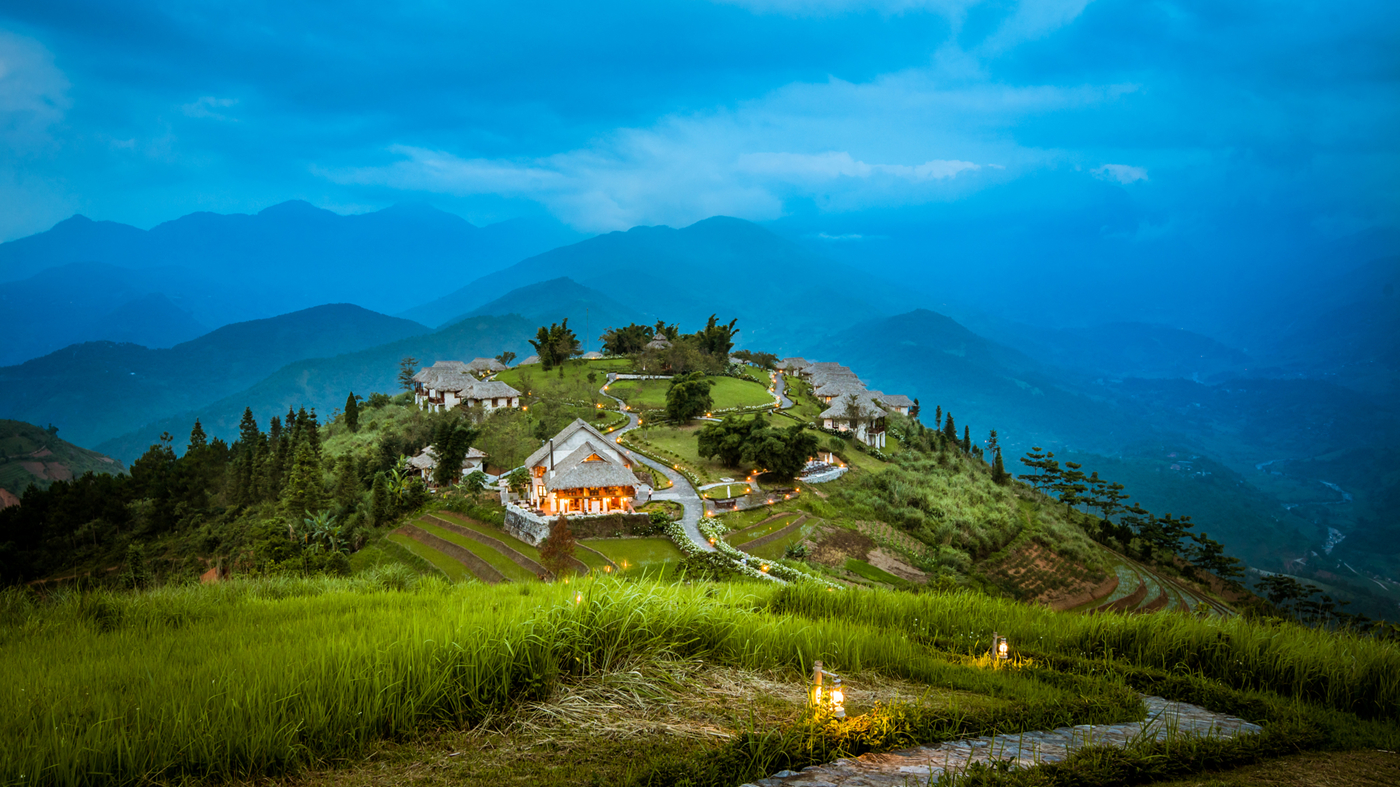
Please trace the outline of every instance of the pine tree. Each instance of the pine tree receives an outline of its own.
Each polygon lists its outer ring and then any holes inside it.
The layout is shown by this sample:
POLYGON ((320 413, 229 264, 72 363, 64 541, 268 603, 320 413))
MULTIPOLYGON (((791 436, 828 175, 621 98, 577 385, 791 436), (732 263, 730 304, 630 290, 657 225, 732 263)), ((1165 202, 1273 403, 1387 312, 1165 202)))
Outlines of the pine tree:
POLYGON ((281 499, 283 515, 294 523, 300 523, 305 517, 313 515, 325 508, 325 494, 322 484, 322 473, 318 456, 307 443, 303 443, 297 450, 281 499))
POLYGON ((345 423, 350 432, 354 433, 358 431, 358 423, 359 409, 355 394, 352 392, 348 395, 344 411, 345 423))
POLYGON ((362 491, 359 478, 355 471, 354 463, 349 455, 340 455, 336 465, 336 484, 335 493, 336 503, 343 509, 347 511, 353 510, 358 502, 362 491))
POLYGON ((941 430, 943 421, 943 413, 940 405, 936 405, 935 420, 935 430, 941 430))
POLYGON ((187 453, 193 452, 207 446, 207 437, 199 420, 196 419, 192 428, 187 449, 187 453))
POLYGON ((994 458, 992 468, 992 473, 993 481, 998 484, 1005 484, 1010 478, 1004 467, 1001 450, 997 449, 994 454, 994 458))
POLYGON ((962 448, 965 453, 971 453, 970 427, 964 425, 964 432, 962 440, 962 448))
POLYGON ((956 428, 952 414, 949 411, 945 416, 944 428, 943 435, 946 442, 952 444, 957 444, 958 438, 956 428))
POLYGON ((1058 478, 1050 485, 1058 494, 1060 501, 1070 508, 1084 501, 1084 495, 1087 490, 1086 477, 1081 471, 1082 465, 1078 463, 1068 461, 1064 463, 1065 470, 1059 473, 1058 478))
POLYGON ((379 527, 391 519, 390 508, 391 503, 387 480, 385 474, 381 472, 376 474, 371 493, 371 512, 374 524, 379 527))
POLYGON ((418 359, 410 356, 402 358, 399 363, 399 371, 397 377, 400 387, 407 391, 414 391, 416 387, 414 379, 417 372, 418 359))
POLYGON ((540 549, 540 563, 558 579, 572 563, 575 551, 575 541, 566 517, 561 515, 552 526, 549 534, 540 549))

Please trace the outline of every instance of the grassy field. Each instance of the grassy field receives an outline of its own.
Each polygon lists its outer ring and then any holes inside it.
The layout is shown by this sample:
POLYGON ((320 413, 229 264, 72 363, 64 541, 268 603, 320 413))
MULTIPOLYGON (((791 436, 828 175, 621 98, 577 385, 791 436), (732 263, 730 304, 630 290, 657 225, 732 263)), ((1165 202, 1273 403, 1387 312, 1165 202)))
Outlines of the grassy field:
POLYGON ((531 582, 538 581, 536 575, 515 563, 500 552, 486 545, 423 520, 412 523, 428 533, 465 549, 479 557, 509 580, 516 582, 531 582))
POLYGON ((747 484, 741 483, 734 483, 710 488, 702 491, 702 496, 711 499, 727 499, 736 497, 740 497, 749 493, 750 488, 747 484))
MULTIPOLYGON (((752 381, 729 377, 712 377, 711 396, 715 410, 743 407, 759 407, 771 404, 773 400, 766 387, 752 381)), ((622 399, 634 409, 660 409, 665 407, 665 395, 670 386, 670 380, 619 380, 610 385, 607 392, 622 399)))
MULTIPOLYGON (((632 370, 632 362, 624 358, 581 361, 577 359, 564 365, 562 379, 568 383, 587 383, 587 376, 590 371, 596 375, 594 389, 601 388, 608 373, 626 373, 632 370)), ((512 368, 498 373, 495 378, 520 390, 522 382, 526 379, 542 379, 546 374, 540 364, 531 364, 512 368)), ((548 371, 550 378, 560 379, 558 368, 548 371)))
POLYGON ((800 512, 792 512, 783 514, 776 519, 765 524, 756 524, 747 528, 730 534, 726 539, 732 545, 739 547, 751 541, 774 533, 791 524, 800 516, 800 512))
MULTIPOLYGON (((746 583, 677 585, 586 579, 551 585, 452 584, 391 567, 344 579, 286 577, 166 588, 140 593, 69 593, 45 600, 13 590, 0 599, 0 783, 32 785, 252 782, 320 769, 336 784, 384 783, 384 752, 421 762, 448 758, 462 739, 493 740, 493 775, 512 770, 495 759, 546 744, 551 761, 572 763, 577 783, 663 784, 684 775, 695 785, 718 787, 859 753, 988 733, 1132 719, 1140 710, 1137 691, 1195 702, 1264 723, 1266 733, 1246 746, 1216 741, 1135 763, 1139 782, 1309 748, 1394 749, 1400 745, 1400 652, 1396 645, 1294 626, 1174 615, 1083 617, 967 594, 909 594, 746 583), (803 675, 817 657, 848 678, 852 720, 835 728, 803 714, 803 675), (1007 635, 1020 661, 996 670, 983 657, 992 629, 1007 635), (596 762, 584 752, 597 748, 624 756, 626 768, 596 762), (707 711, 680 698, 703 698, 707 711), (423 747, 452 746, 424 757, 423 747)), ((550 766, 522 754, 512 761, 536 784, 550 766)), ((601 544, 634 550, 642 540, 618 541, 601 544)))
POLYGON ((476 579, 462 563, 404 535, 392 533, 385 537, 388 541, 399 546, 418 558, 428 563, 447 578, 453 581, 460 582, 476 579))
POLYGON ((907 587, 910 583, 905 580, 868 563, 854 558, 850 558, 845 562, 844 569, 872 582, 885 584, 897 588, 907 587))
POLYGON ((684 556, 670 540, 665 538, 626 538, 622 539, 585 539, 580 542, 610 558, 626 575, 633 575, 649 567, 653 568, 660 564, 670 562, 679 562, 684 556))

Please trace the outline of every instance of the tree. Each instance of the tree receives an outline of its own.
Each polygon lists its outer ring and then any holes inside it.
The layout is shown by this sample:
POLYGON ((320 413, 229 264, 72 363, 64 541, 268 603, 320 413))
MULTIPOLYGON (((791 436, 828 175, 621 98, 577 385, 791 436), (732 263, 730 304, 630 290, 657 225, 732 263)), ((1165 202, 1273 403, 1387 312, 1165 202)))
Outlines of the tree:
POLYGON ((731 415, 726 417, 719 423, 710 423, 701 428, 697 436, 699 455, 704 458, 717 457, 721 464, 731 467, 739 467, 744 458, 747 447, 766 427, 766 423, 759 415, 747 418, 731 415))
POLYGON ((397 378, 400 387, 407 391, 415 391, 415 386, 414 376, 417 374, 417 367, 419 362, 417 358, 410 356, 402 358, 399 362, 399 370, 397 378))
POLYGON ((958 440, 957 431, 952 414, 949 412, 945 414, 943 436, 946 443, 957 444, 958 440))
POLYGON ((555 522, 540 549, 540 563, 557 578, 571 565, 575 551, 575 540, 566 517, 561 515, 555 522))
POLYGON ((610 328, 599 338, 605 355, 633 355, 641 353, 654 336, 654 329, 650 326, 632 323, 621 328, 610 328))
POLYGON ((287 481, 282 493, 281 504, 284 516, 292 522, 299 522, 311 513, 322 510, 325 506, 325 493, 322 483, 322 471, 317 453, 306 443, 302 443, 297 449, 287 481))
POLYGON ((675 422, 683 422, 688 421, 710 411, 713 407, 710 391, 713 382, 700 372, 693 372, 673 379, 672 383, 666 394, 666 417, 675 422))
POLYGON ((972 446, 970 436, 970 427, 965 425, 962 441, 962 448, 965 453, 971 453, 972 446))
POLYGON ((574 332, 567 327, 567 317, 562 322, 538 329, 536 339, 530 341, 541 361, 542 368, 546 371, 561 365, 571 358, 581 354, 581 346, 574 332))
POLYGON ((734 337, 740 332, 736 327, 738 319, 733 319, 727 325, 718 323, 716 315, 712 314, 708 319, 706 326, 696 334, 700 347, 701 352, 707 355, 727 359, 734 344, 734 337))
POLYGON ((667 325, 664 321, 658 320, 653 329, 653 336, 665 338, 667 341, 674 342, 678 339, 680 334, 678 326, 674 324, 667 325))
POLYGON ((1004 467, 1002 454, 999 448, 995 451, 992 469, 992 476, 994 483, 1001 485, 1005 484, 1010 478, 1004 467))
POLYGON ((480 495, 486 491, 487 487, 487 476, 482 470, 475 470, 463 479, 462 485, 465 490, 474 495, 480 495))
POLYGON ((1084 494, 1087 490, 1086 477, 1081 471, 1082 465, 1078 463, 1066 461, 1064 465, 1065 469, 1061 471, 1058 477, 1050 486, 1057 494, 1060 501, 1070 508, 1084 501, 1084 494))
POLYGON ((353 433, 358 431, 358 424, 359 408, 356 396, 351 392, 347 398, 344 414, 346 424, 349 431, 353 433))
POLYGON ((940 405, 936 405, 935 420, 935 424, 934 428, 941 431, 943 423, 943 413, 940 405))
POLYGON ((914 397, 913 404, 909 411, 909 417, 917 420, 920 413, 920 405, 918 397, 914 397))
POLYGON ((517 356, 514 352, 504 351, 496 356, 495 359, 504 366, 510 366, 517 356))
POLYGON ((1019 478, 1029 483, 1036 489, 1042 491, 1048 490, 1057 479, 1059 474, 1059 464, 1054 458, 1053 452, 1042 453, 1042 448, 1034 445, 1031 450, 1021 459, 1021 463, 1039 472, 1021 475, 1019 478))
POLYGON ((764 470, 774 476, 785 479, 792 479, 804 468, 808 460, 815 455, 818 449, 817 437, 804 429, 803 425, 799 424, 785 429, 767 428, 757 432, 746 445, 742 461, 764 470))
POLYGON ((758 352, 746 350, 741 350, 730 353, 735 357, 764 369, 771 370, 776 369, 776 365, 778 358, 775 354, 764 352, 758 352))
POLYGON ((1238 580, 1245 576, 1241 561, 1225 554, 1223 545, 1210 538, 1206 532, 1190 535, 1197 545, 1191 557, 1192 564, 1201 569, 1212 573, 1227 583, 1238 586, 1238 580))
POLYGON ((198 418, 196 419, 192 428, 187 449, 187 453, 206 447, 207 443, 207 437, 198 418))
POLYGON ((391 518, 390 512, 392 503, 387 480, 385 474, 381 472, 376 474, 373 484, 371 495, 371 514, 375 525, 382 525, 388 522, 391 518))
POLYGON ((528 494, 531 478, 528 470, 523 467, 517 467, 506 476, 507 485, 510 491, 522 497, 528 494))
POLYGON ((471 444, 479 434, 479 430, 464 424, 461 420, 454 417, 442 422, 435 433, 433 445, 437 460, 437 464, 434 470, 434 483, 440 487, 447 487, 459 482, 463 462, 471 444))

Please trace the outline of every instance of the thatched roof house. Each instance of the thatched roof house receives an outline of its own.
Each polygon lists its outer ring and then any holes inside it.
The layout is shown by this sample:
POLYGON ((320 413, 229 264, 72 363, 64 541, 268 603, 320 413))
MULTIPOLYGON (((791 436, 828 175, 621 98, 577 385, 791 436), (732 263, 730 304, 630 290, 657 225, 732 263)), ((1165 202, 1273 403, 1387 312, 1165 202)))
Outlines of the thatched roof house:
POLYGON ((634 498, 650 496, 649 475, 644 478, 633 466, 631 459, 617 448, 614 442, 581 419, 576 419, 527 459, 524 463, 532 478, 528 499, 529 504, 547 514, 588 514, 630 510, 634 498))
POLYGON ((672 343, 662 335, 657 335, 649 342, 644 347, 644 349, 651 350, 663 350, 672 348, 672 343))

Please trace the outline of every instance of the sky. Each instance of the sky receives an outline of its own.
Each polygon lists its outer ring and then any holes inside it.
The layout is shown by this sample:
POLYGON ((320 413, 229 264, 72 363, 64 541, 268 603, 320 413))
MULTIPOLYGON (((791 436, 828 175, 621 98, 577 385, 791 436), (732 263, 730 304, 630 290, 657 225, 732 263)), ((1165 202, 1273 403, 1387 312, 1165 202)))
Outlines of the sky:
POLYGON ((1106 277, 1140 257, 1166 267, 1248 258, 1255 269, 1293 265, 1359 233, 1394 233, 1400 203, 1400 2, 1266 0, 768 0, 488 3, 105 2, 0 0, 0 241, 38 232, 75 213, 148 227, 196 210, 249 213, 292 198, 341 212, 362 212, 404 201, 427 202, 481 224, 518 216, 549 215, 590 234, 649 224, 682 226, 719 213, 759 221, 842 254, 864 243, 892 240, 890 254, 915 266, 924 250, 1021 260, 1040 246, 1059 249, 1039 264, 1084 252, 1106 277))

